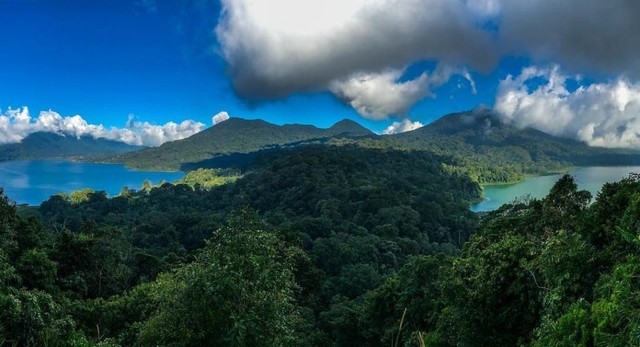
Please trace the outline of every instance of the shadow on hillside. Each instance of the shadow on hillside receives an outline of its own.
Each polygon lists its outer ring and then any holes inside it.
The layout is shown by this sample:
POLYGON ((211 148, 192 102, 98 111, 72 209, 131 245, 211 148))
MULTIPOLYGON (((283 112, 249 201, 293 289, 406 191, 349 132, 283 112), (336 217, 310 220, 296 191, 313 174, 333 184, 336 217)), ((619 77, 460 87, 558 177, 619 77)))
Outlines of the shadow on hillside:
POLYGON ((282 145, 274 145, 266 147, 257 151, 246 153, 239 152, 223 154, 219 154, 212 158, 196 162, 183 163, 180 167, 180 171, 186 172, 200 168, 218 168, 222 169, 229 168, 244 170, 250 166, 258 159, 267 155, 271 155, 278 152, 287 151, 301 146, 320 145, 325 145, 330 144, 334 141, 339 141, 347 139, 350 141, 356 141, 360 139, 373 139, 378 136, 374 134, 362 136, 351 136, 343 137, 342 134, 331 137, 318 138, 290 143, 282 145))
POLYGON ((319 138, 291 143, 284 145, 274 145, 266 147, 257 151, 246 153, 239 152, 224 154, 219 154, 212 158, 196 162, 185 163, 180 166, 180 171, 186 172, 200 168, 218 168, 222 169, 226 168, 230 168, 243 170, 252 165, 258 158, 305 145, 311 145, 326 144, 331 138, 319 138))
POLYGON ((180 166, 180 171, 185 172, 191 171, 200 168, 218 168, 222 169, 226 168, 230 168, 243 170, 253 164, 257 158, 263 155, 271 154, 283 150, 283 148, 268 148, 270 149, 265 149, 254 152, 246 153, 234 153, 219 155, 213 158, 201 161, 189 163, 185 163, 180 166))

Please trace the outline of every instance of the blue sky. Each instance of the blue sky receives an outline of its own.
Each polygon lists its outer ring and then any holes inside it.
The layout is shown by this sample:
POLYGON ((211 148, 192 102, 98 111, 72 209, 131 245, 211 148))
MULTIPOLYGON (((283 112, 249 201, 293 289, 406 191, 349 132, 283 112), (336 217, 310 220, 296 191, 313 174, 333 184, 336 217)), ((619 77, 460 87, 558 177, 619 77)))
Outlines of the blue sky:
POLYGON ((571 0, 559 5, 555 1, 495 0, 402 0, 394 6, 387 0, 299 1, 274 0, 269 2, 255 0, 189 1, 90 1, 0 0, 0 115, 8 126, 0 130, 0 142, 6 142, 55 123, 55 127, 80 132, 84 122, 66 119, 76 115, 106 136, 151 145, 191 134, 212 124, 212 116, 223 111, 234 117, 261 118, 274 123, 304 123, 327 127, 343 118, 353 119, 375 131, 401 131, 423 125, 447 113, 465 111, 482 104, 491 107, 507 121, 598 145, 637 148, 639 88, 637 84, 640 68, 635 16, 625 20, 624 13, 638 13, 639 6, 620 0, 612 0, 605 10, 594 0, 583 2, 571 0), (154 131, 155 141, 119 131, 127 128, 133 132, 154 131), (580 104, 613 112, 593 112, 582 117, 580 104), (16 109, 27 106, 30 119, 21 124, 16 109), (182 128, 166 130, 166 123, 187 121, 182 128), (577 11, 585 23, 566 19, 567 15, 577 11), (36 123, 41 111, 53 121, 36 123), (538 26, 536 20, 545 20, 545 29, 538 26))

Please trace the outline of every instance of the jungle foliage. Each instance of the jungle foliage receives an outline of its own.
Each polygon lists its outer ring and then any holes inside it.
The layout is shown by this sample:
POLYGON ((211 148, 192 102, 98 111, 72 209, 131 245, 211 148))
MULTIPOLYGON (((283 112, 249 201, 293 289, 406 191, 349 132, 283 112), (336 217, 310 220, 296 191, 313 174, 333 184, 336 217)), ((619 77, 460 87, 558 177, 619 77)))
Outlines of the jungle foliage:
MULTIPOLYGON (((0 193, 0 343, 20 345, 105 346, 155 345, 272 346, 420 346, 562 346, 637 345, 640 328, 640 176, 605 185, 593 204, 589 192, 579 191, 571 176, 564 176, 543 200, 519 200, 481 216, 470 212, 467 206, 481 195, 478 184, 467 175, 451 168, 457 159, 421 151, 378 149, 346 145, 301 147, 259 156, 250 168, 222 184, 165 184, 136 191, 128 189, 109 199, 105 193, 88 190, 51 198, 36 209, 19 208, 0 193)), ((203 171, 193 177, 212 178, 203 171)))

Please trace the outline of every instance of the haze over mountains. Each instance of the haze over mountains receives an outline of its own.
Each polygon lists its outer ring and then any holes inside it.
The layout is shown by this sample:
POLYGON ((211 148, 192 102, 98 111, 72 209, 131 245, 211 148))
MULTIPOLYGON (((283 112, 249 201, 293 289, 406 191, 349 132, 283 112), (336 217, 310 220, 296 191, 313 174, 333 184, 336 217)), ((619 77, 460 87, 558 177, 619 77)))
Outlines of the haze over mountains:
POLYGON ((60 159, 81 158, 91 156, 105 155, 142 149, 138 146, 129 145, 122 142, 88 136, 77 137, 48 132, 37 132, 29 135, 20 142, 0 145, 0 161, 38 159, 60 159))

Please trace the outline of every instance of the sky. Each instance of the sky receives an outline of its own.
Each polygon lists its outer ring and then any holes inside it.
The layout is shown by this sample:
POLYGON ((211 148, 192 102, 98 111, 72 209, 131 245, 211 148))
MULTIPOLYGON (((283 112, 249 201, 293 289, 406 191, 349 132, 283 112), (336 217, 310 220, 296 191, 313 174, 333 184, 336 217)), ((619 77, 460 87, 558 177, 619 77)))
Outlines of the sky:
POLYGON ((380 134, 413 130, 447 114, 482 107, 492 108, 503 121, 600 146, 640 148, 640 34, 640 2, 636 0, 195 0, 0 0, 0 143, 17 142, 34 131, 52 131, 76 136, 93 135, 151 147, 192 135, 230 117, 259 118, 276 124, 297 123, 327 127, 343 118, 352 119, 380 134))

